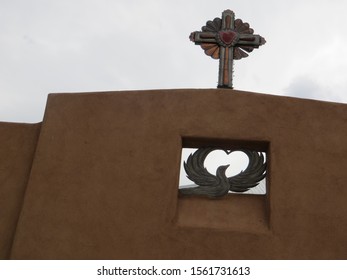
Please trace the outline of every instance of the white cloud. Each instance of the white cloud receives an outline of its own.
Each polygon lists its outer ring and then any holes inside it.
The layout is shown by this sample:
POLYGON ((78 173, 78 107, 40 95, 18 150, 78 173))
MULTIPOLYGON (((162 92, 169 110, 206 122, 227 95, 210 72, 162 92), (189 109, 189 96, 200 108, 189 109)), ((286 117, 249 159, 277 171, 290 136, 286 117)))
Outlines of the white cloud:
POLYGON ((336 89, 328 85, 323 85, 317 81, 304 76, 300 76, 293 80, 293 81, 288 87, 285 91, 286 95, 295 97, 311 99, 329 101, 333 101, 337 102, 338 101, 343 102, 342 98, 336 93, 336 89))

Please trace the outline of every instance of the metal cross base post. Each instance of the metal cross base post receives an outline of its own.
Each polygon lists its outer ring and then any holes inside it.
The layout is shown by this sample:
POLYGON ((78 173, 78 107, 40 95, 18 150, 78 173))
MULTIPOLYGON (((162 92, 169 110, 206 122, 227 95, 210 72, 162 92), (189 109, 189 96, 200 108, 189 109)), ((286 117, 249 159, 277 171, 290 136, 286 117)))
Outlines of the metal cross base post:
POLYGON ((248 56, 247 52, 252 52, 254 48, 257 48, 266 43, 265 39, 259 35, 253 35, 253 29, 251 29, 248 23, 244 23, 241 19, 235 19, 234 11, 226 10, 222 14, 222 18, 216 18, 212 21, 208 21, 205 26, 203 26, 201 31, 192 32, 190 36, 190 40, 199 45, 205 50, 205 53, 215 59, 219 59, 219 69, 218 88, 233 88, 232 77, 233 79, 233 59, 237 60, 248 56))

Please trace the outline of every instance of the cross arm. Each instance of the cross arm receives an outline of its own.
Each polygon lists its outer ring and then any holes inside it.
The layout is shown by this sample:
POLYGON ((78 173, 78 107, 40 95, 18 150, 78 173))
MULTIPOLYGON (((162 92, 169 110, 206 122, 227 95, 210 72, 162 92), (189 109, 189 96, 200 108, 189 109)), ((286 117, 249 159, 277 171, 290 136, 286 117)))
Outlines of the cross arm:
MULTIPOLYGON (((259 35, 238 33, 238 39, 236 45, 237 46, 248 46, 256 48, 266 43, 265 39, 261 36, 259 35)), ((204 32, 196 31, 191 33, 189 39, 197 45, 205 43, 217 43, 217 33, 213 32, 204 32)))
POLYGON ((190 34, 190 40, 196 44, 209 43, 216 43, 216 33, 214 32, 203 32, 195 31, 190 34))
POLYGON ((255 48, 257 48, 260 46, 265 44, 266 42, 266 41, 263 37, 259 35, 247 34, 239 34, 239 39, 237 43, 238 46, 251 46, 255 48))

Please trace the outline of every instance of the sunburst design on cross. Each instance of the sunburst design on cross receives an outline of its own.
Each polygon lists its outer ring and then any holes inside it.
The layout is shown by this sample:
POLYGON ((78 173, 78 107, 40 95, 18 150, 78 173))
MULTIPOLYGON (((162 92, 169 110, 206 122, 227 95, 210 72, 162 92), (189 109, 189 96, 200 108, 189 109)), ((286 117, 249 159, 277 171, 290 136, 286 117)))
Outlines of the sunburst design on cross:
POLYGON ((202 31, 195 31, 190 34, 190 40, 199 45, 205 50, 205 53, 215 59, 219 59, 219 69, 218 88, 233 88, 232 82, 233 74, 233 59, 238 60, 248 56, 247 52, 252 52, 256 48, 266 43, 265 39, 259 35, 254 35, 253 32, 248 23, 244 23, 241 19, 235 19, 235 14, 230 10, 225 10, 222 14, 222 18, 216 18, 212 21, 208 21, 205 26, 202 27, 202 31))

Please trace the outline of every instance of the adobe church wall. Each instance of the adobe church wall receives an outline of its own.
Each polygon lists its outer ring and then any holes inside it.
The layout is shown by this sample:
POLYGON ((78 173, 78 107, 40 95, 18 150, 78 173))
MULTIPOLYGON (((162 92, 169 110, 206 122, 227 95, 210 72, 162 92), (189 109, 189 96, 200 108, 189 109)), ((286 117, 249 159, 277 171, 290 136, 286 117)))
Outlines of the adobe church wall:
POLYGON ((167 90, 50 95, 31 172, 26 194, 11 253, 12 259, 311 259, 347 259, 347 190, 345 186, 347 179, 347 105, 230 90, 215 89, 187 90, 167 90), (216 142, 227 144, 231 143, 248 145, 255 148, 265 147, 269 161, 267 181, 267 195, 260 200, 253 197, 234 196, 212 201, 178 196, 179 169, 182 146, 216 142))
POLYGON ((15 232, 19 215, 21 210, 27 183, 30 172, 40 130, 41 124, 21 124, 0 122, 0 210, 0 259, 5 259, 9 257, 13 239, 15 232))

